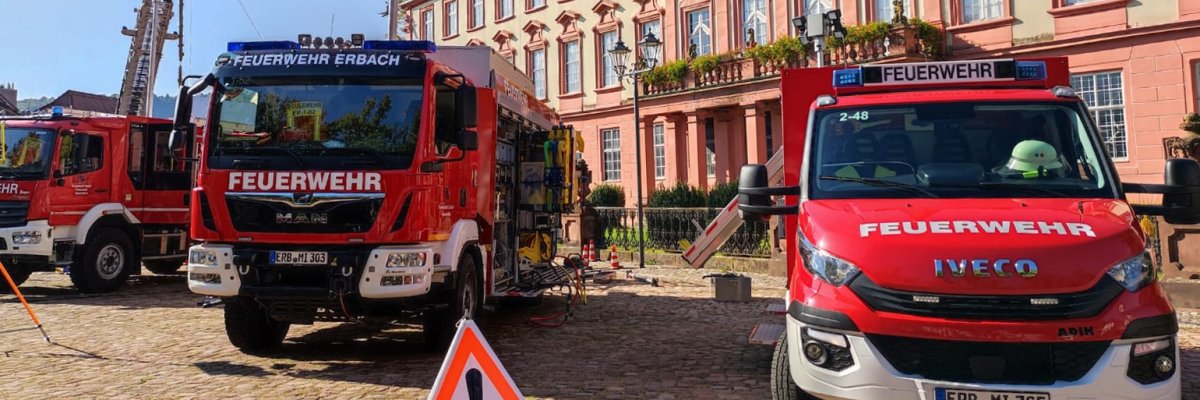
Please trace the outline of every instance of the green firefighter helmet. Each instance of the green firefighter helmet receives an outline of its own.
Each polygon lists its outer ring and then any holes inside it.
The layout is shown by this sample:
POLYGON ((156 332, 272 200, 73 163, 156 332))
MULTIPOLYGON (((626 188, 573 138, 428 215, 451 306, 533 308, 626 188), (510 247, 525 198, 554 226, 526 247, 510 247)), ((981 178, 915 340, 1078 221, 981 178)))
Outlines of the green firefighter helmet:
POLYGON ((1038 140, 1024 140, 1015 145, 1011 154, 1011 158, 1006 165, 1007 168, 1015 171, 1028 172, 1035 172, 1043 170, 1056 170, 1063 167, 1063 165, 1056 150, 1051 144, 1038 140))

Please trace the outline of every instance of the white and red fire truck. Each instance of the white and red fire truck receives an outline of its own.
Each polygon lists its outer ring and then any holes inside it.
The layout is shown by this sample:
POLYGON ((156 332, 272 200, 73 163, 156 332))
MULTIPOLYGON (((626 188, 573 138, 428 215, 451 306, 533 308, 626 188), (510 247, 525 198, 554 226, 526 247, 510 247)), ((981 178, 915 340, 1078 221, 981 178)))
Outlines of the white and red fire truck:
POLYGON ((1112 133, 1097 127, 1079 94, 1070 87, 1066 58, 1022 60, 982 60, 786 70, 782 77, 784 144, 783 186, 769 186, 766 166, 746 165, 740 177, 739 207, 746 218, 786 214, 788 269, 786 331, 777 345, 771 378, 775 399, 996 399, 1019 400, 1111 399, 1179 399, 1181 395, 1176 317, 1162 287, 1138 216, 1161 215, 1171 223, 1200 223, 1200 167, 1194 160, 1166 160, 1165 185, 1121 184, 1106 146, 1112 133), (1130 192, 1163 194, 1161 206, 1131 205, 1125 198, 1130 192), (785 195, 782 206, 771 202, 775 195, 785 195))
POLYGON ((24 282, 32 272, 60 267, 67 269, 74 285, 82 292, 107 292, 120 287, 131 274, 140 274, 142 263, 152 272, 169 273, 182 266, 188 244, 186 229, 188 218, 187 195, 191 187, 191 168, 181 157, 184 153, 173 154, 167 149, 172 121, 139 117, 81 117, 63 116, 60 108, 50 115, 0 118, 0 260, 18 285, 24 282))
POLYGON ((576 134, 553 125, 558 117, 532 95, 532 81, 486 47, 437 48, 429 42, 324 39, 303 36, 297 41, 231 43, 211 74, 190 88, 182 88, 176 119, 178 143, 188 143, 189 95, 213 91, 192 202, 192 237, 203 243, 190 248, 187 283, 193 292, 221 298, 229 340, 240 349, 253 352, 279 345, 291 324, 310 324, 316 321, 392 321, 410 317, 424 321, 428 343, 445 346, 453 334, 453 323, 464 316, 478 318, 485 299, 504 296, 537 297, 548 286, 567 280, 566 270, 551 265, 562 212, 572 208, 576 134))

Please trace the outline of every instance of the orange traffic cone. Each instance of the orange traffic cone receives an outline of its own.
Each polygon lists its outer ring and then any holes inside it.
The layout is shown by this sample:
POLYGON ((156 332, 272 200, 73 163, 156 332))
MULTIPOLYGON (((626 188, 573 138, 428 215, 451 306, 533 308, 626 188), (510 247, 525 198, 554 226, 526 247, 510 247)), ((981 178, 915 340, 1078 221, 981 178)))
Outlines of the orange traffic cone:
POLYGON ((587 243, 582 244, 581 257, 584 262, 590 262, 591 258, 591 249, 587 243))
POLYGON ((594 240, 590 240, 589 243, 589 257, 591 257, 587 260, 590 262, 594 262, 598 261, 598 255, 595 249, 595 247, 594 240))
POLYGON ((614 243, 610 248, 610 263, 612 269, 620 269, 621 267, 618 257, 617 249, 614 243))

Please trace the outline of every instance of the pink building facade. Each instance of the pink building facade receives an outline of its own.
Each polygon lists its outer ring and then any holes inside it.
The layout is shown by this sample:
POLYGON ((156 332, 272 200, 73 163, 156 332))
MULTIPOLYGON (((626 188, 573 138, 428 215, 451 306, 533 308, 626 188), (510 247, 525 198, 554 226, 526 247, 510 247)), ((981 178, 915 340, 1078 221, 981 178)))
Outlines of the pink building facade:
POLYGON ((584 157, 593 173, 593 182, 623 185, 629 204, 635 202, 637 176, 634 142, 641 140, 643 194, 681 182, 703 188, 735 180, 742 164, 765 162, 781 146, 782 134, 778 69, 811 65, 814 57, 783 64, 758 62, 744 54, 747 48, 792 36, 791 18, 818 7, 841 9, 846 26, 891 20, 897 10, 943 29, 944 47, 916 37, 915 28, 894 25, 884 40, 833 49, 828 60, 839 63, 918 61, 933 55, 948 59, 1065 56, 1071 60, 1072 82, 1088 102, 1124 180, 1148 182, 1161 180, 1164 157, 1163 138, 1180 135, 1178 126, 1185 113, 1200 111, 1200 0, 899 0, 901 11, 889 0, 519 0, 418 0, 400 3, 398 35, 429 39, 444 45, 490 45, 537 81, 539 94, 562 115, 564 121, 582 131, 587 142, 584 157), (631 85, 614 77, 604 51, 619 38, 632 46, 648 30, 662 38, 664 62, 689 59, 693 43, 697 54, 727 55, 707 71, 688 70, 681 81, 641 86, 641 121, 634 121, 631 85))

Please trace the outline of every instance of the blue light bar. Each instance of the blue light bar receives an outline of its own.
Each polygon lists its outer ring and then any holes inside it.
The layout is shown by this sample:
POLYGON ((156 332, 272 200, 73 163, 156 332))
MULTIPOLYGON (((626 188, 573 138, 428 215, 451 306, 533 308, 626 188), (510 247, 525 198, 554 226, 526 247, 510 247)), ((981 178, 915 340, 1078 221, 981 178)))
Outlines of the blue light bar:
POLYGON ((249 51, 276 50, 298 50, 302 47, 298 43, 291 41, 261 41, 257 42, 229 42, 226 50, 230 52, 249 51))
POLYGON ((1043 80, 1047 79, 1047 71, 1045 62, 1041 61, 1017 61, 1015 64, 1015 80, 1043 80))
POLYGON ((436 52, 436 45, 430 41, 406 41, 400 40, 394 41, 372 40, 363 42, 363 49, 370 50, 391 50, 415 52, 426 53, 432 53, 436 52))
POLYGON ((863 76, 861 67, 847 69, 835 70, 833 74, 833 87, 856 87, 863 86, 863 76))

